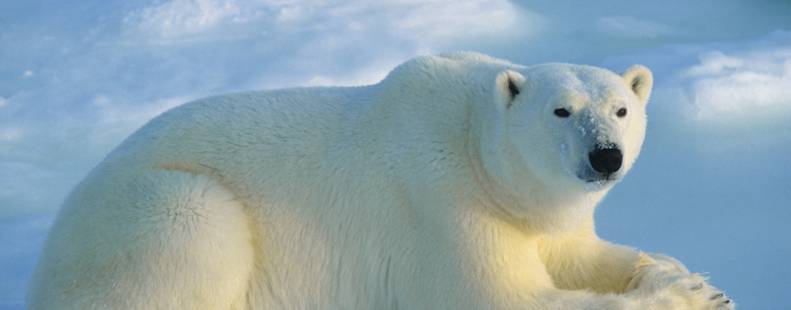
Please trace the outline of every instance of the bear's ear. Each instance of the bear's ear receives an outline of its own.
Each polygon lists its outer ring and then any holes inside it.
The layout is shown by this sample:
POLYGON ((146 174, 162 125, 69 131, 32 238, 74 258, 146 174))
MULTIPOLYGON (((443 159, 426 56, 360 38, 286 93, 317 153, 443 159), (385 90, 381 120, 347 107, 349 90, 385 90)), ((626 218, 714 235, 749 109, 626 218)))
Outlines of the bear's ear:
POLYGON ((497 75, 495 83, 496 83, 496 95, 498 98, 497 102, 504 104, 506 108, 511 106, 514 100, 522 91, 522 89, 525 79, 523 75, 513 70, 504 70, 497 75))
POLYGON ((631 89, 643 103, 646 103, 650 95, 653 82, 652 72, 646 67, 641 65, 633 65, 624 72, 622 76, 627 84, 631 89))

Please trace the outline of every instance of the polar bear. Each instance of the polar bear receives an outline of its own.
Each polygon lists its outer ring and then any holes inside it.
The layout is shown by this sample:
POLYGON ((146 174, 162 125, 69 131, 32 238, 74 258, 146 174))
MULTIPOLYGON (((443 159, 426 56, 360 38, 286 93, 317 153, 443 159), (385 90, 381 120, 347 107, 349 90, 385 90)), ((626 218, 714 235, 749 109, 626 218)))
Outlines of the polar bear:
POLYGON ((593 208, 631 167, 643 144, 646 123, 645 108, 652 85, 652 74, 643 66, 634 66, 621 75, 595 67, 566 64, 521 66, 473 52, 412 58, 375 85, 343 88, 305 88, 232 94, 195 101, 162 114, 127 139, 87 176, 67 198, 50 234, 33 279, 28 303, 34 309, 730 309, 734 303, 671 257, 648 254, 600 240, 594 231, 593 208))

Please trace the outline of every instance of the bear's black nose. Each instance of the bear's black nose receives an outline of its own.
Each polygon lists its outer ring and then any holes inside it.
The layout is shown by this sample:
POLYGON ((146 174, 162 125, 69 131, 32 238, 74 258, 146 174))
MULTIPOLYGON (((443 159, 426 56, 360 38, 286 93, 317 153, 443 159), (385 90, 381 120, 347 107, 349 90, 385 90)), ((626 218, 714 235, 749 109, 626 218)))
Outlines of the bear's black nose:
POLYGON ((610 147, 597 147, 596 150, 589 153, 589 160, 593 169, 598 172, 609 175, 619 170, 622 164, 622 152, 618 148, 610 147))

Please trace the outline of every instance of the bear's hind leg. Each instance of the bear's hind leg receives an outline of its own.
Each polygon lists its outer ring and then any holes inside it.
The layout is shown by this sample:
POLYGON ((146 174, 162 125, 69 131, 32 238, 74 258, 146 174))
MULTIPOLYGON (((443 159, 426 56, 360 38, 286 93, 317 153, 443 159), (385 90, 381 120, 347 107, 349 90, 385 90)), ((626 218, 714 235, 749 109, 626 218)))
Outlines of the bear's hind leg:
POLYGON ((254 246, 248 217, 243 206, 224 186, 205 176, 166 170, 148 170, 132 176, 91 177, 79 187, 67 201, 51 233, 33 280, 28 302, 31 309, 245 309, 249 278, 254 268, 254 246))

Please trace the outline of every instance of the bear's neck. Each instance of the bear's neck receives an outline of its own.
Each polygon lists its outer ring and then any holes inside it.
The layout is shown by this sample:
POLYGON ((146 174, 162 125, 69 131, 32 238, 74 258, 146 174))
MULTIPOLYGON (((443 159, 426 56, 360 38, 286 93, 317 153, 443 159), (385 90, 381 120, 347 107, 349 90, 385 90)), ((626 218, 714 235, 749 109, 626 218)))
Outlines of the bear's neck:
POLYGON ((538 234, 550 233, 555 234, 575 230, 581 225, 592 220, 596 206, 608 191, 590 192, 579 189, 559 188, 544 183, 523 166, 513 167, 503 165, 507 163, 519 162, 519 158, 515 158, 516 154, 505 146, 503 152, 497 154, 498 158, 488 158, 491 166, 485 167, 481 150, 480 143, 485 142, 480 136, 482 129, 471 131, 470 147, 468 149, 475 173, 478 187, 484 194, 487 207, 498 217, 504 221, 523 228, 522 230, 538 234), (497 174, 498 170, 510 174, 511 180, 504 180, 502 175, 497 174), (518 180, 519 184, 509 183, 518 180))
POLYGON ((467 149, 473 103, 481 101, 480 86, 473 87, 474 81, 469 80, 464 73, 436 72, 434 78, 418 82, 397 76, 388 78, 376 85, 370 100, 372 105, 362 108, 356 127, 357 136, 367 139, 364 145, 370 145, 373 152, 381 152, 380 156, 389 164, 395 164, 405 177, 410 175, 428 175, 435 171, 445 173, 439 167, 448 166, 451 171, 468 168, 467 149))

